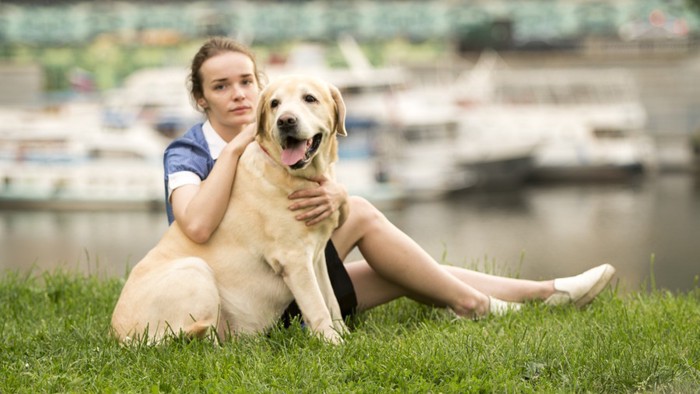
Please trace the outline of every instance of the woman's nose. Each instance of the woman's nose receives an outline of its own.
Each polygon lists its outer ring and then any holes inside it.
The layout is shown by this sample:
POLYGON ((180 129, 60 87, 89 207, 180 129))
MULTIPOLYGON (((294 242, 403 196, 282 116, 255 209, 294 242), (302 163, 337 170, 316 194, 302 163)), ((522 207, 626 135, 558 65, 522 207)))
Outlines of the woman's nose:
POLYGON ((244 97, 244 92, 242 87, 238 86, 234 86, 233 88, 232 97, 235 101, 235 99, 239 99, 244 97))

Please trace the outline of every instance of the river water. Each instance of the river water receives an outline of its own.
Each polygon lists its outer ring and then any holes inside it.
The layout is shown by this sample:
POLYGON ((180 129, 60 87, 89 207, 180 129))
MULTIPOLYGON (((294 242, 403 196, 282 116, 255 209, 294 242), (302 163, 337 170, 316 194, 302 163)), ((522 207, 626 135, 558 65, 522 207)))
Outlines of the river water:
MULTIPOLYGON (((664 174, 635 183, 556 185, 529 185, 517 190, 497 191, 467 191, 443 200, 412 203, 398 210, 385 211, 387 217, 414 239, 439 261, 502 274, 538 279, 574 274, 606 261, 617 266, 620 291, 633 291, 649 285, 652 262, 656 286, 676 291, 686 291, 694 287, 700 271, 700 180, 688 174, 664 174)), ((69 212, 32 210, 28 211, 0 211, 0 271, 11 270, 40 272, 57 268, 107 276, 123 276, 159 239, 167 225, 164 213, 141 211, 69 212)), ((349 258, 357 258, 359 254, 355 252, 349 258)))

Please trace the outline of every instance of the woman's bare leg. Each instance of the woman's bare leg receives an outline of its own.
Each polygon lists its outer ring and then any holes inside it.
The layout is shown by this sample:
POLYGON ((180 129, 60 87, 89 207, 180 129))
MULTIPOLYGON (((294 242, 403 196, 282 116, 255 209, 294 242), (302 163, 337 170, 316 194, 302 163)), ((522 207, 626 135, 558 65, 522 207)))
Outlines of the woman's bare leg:
POLYGON ((357 301, 357 310, 362 311, 367 310, 405 296, 411 296, 410 292, 404 288, 387 280, 381 276, 364 260, 360 260, 344 264, 354 286, 357 301))
POLYGON ((489 303, 488 296, 463 281, 442 267, 416 243, 392 224, 373 206, 362 198, 349 197, 350 214, 345 223, 334 232, 332 239, 341 258, 345 258, 353 247, 357 246, 367 263, 358 262, 348 265, 348 271, 355 286, 359 302, 368 308, 404 295, 436 305, 445 305, 451 307, 457 314, 467 316, 481 316, 488 313, 489 303))
POLYGON ((454 266, 442 265, 442 267, 463 282, 486 294, 506 301, 517 302, 523 302, 533 300, 544 300, 554 293, 554 284, 553 280, 541 281, 537 281, 504 277, 484 273, 454 266))
MULTIPOLYGON (((487 295, 511 302, 521 302, 529 300, 544 300, 553 293, 552 281, 540 282, 507 278, 485 274, 458 267, 448 266, 440 266, 464 283, 487 295)), ((366 310, 405 296, 420 302, 437 306, 445 306, 428 297, 421 297, 398 285, 391 282, 380 275, 364 260, 345 263, 346 268, 355 288, 359 310, 366 310)))
POLYGON ((460 315, 479 316, 487 313, 489 304, 488 295, 508 301, 519 302, 532 299, 544 299, 554 292, 552 281, 540 282, 500 277, 481 273, 458 267, 440 265, 413 240, 397 228, 366 200, 356 197, 349 197, 350 214, 345 223, 334 232, 332 239, 341 259, 345 258, 356 245, 366 260, 345 264, 358 296, 358 306, 361 310, 368 309, 400 297, 406 296, 425 303, 441 306, 449 306, 460 315))

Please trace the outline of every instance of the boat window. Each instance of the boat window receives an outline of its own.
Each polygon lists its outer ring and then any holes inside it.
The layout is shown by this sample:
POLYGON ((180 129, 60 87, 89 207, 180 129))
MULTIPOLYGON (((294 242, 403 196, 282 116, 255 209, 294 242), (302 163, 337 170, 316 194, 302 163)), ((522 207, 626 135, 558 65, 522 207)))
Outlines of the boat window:
POLYGON ((624 133, 621 129, 613 128, 597 128, 593 130, 593 132, 595 137, 601 139, 619 139, 624 138, 624 133))
POLYGON ((403 137, 406 141, 412 142, 423 141, 427 141, 450 140, 455 138, 457 129, 449 125, 442 126, 438 125, 433 126, 419 127, 409 127, 404 130, 403 137))
POLYGON ((564 80, 555 78, 551 80, 534 79, 530 80, 525 76, 518 78, 505 78, 499 81, 494 89, 495 102, 506 104, 522 105, 535 104, 581 105, 592 104, 604 104, 634 100, 634 90, 623 81, 612 80, 608 79, 602 80, 592 80, 588 79, 578 80, 564 80))
POLYGON ((143 156, 135 152, 128 151, 124 150, 114 150, 98 149, 94 149, 89 152, 89 157, 95 159, 124 159, 143 158, 143 156))

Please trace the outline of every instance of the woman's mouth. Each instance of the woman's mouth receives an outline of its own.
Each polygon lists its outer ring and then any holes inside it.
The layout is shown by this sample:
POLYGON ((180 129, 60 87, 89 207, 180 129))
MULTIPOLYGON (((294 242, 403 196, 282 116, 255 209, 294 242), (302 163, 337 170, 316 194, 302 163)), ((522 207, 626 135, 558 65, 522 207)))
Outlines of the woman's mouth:
POLYGON ((238 113, 242 113, 250 111, 251 107, 237 107, 232 109, 228 112, 238 113))

